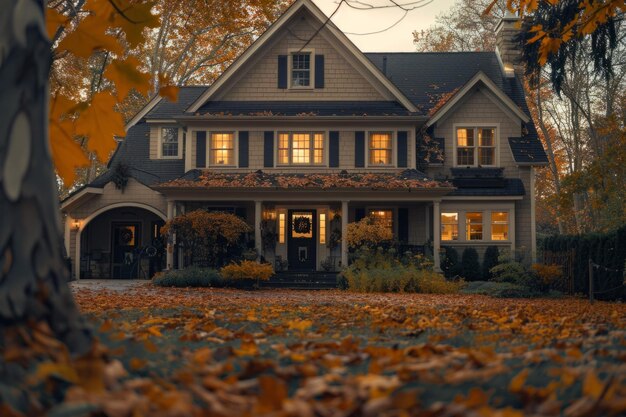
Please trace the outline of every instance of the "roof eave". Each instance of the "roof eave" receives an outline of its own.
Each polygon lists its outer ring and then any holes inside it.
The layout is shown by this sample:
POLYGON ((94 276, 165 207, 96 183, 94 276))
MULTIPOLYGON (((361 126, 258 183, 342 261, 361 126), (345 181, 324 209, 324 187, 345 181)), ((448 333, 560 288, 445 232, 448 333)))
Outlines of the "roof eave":
POLYGON ((338 116, 334 115, 324 116, 294 116, 272 115, 264 116, 216 115, 192 115, 188 116, 180 116, 173 119, 179 122, 202 121, 286 121, 317 120, 324 121, 328 120, 339 121, 363 120, 374 121, 400 121, 423 122, 428 120, 428 116, 418 115, 408 115, 404 116, 396 115, 390 115, 372 116, 364 115, 338 116))

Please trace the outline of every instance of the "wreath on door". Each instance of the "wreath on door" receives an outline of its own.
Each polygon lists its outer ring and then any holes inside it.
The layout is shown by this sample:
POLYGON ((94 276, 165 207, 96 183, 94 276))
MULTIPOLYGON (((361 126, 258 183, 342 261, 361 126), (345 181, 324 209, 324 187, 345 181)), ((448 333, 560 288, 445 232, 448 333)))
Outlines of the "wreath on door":
POLYGON ((133 232, 129 228, 125 228, 120 231, 120 242, 123 244, 127 244, 132 241, 133 237, 133 232))
POLYGON ((311 232, 312 226, 311 221, 308 217, 302 216, 294 218, 294 231, 300 234, 306 234, 311 232))

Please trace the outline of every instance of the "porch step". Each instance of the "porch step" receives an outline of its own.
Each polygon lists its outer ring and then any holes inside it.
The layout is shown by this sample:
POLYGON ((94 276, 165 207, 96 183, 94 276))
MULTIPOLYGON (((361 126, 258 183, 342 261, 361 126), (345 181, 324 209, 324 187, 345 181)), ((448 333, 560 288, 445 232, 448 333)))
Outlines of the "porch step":
POLYGON ((271 278, 269 281, 261 283, 261 286, 267 288, 279 288, 302 289, 334 289, 337 285, 337 273, 315 272, 279 272, 271 278))

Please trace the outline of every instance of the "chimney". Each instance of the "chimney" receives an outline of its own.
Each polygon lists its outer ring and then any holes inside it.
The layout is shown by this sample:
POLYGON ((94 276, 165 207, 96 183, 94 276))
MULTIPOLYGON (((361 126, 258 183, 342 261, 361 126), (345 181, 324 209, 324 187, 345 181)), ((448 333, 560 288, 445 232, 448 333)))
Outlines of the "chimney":
POLYGON ((516 72, 521 71, 521 52, 519 42, 517 38, 520 32, 519 22, 521 20, 507 9, 505 16, 500 20, 495 29, 496 41, 496 53, 503 69, 504 75, 508 78, 513 78, 516 72))

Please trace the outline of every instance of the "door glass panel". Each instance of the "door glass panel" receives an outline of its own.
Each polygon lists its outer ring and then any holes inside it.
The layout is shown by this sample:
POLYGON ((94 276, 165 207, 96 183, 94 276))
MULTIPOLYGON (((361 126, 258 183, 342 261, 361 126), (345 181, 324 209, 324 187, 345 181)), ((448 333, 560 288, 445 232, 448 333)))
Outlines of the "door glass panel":
POLYGON ((293 212, 292 217, 292 222, 291 226, 292 238, 313 238, 313 214, 309 212, 293 212))

